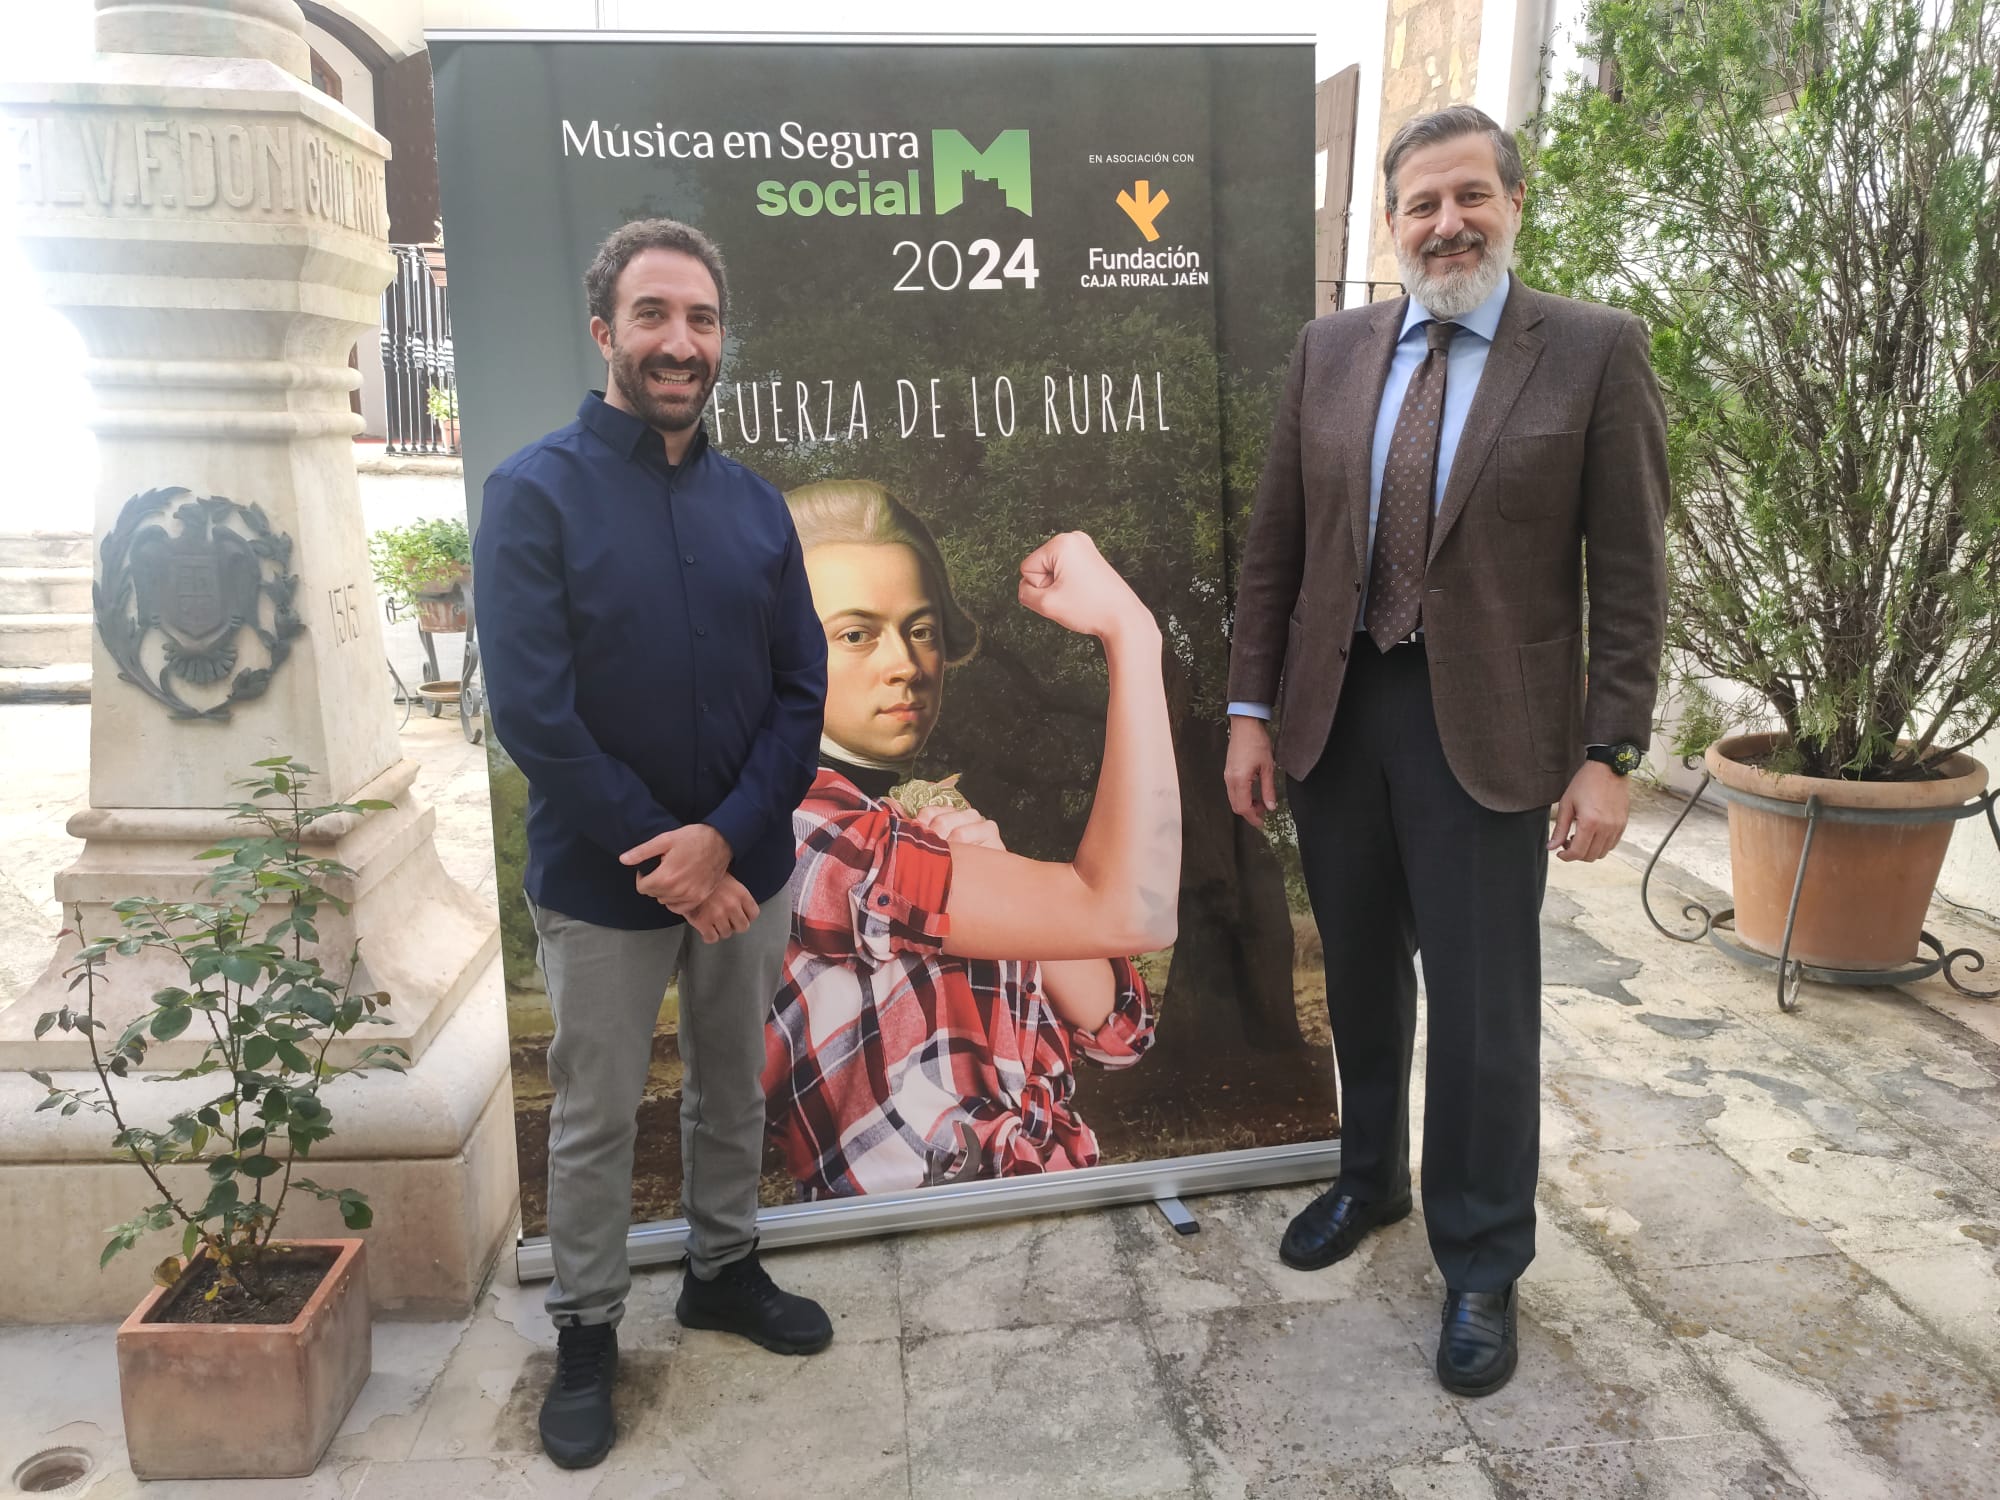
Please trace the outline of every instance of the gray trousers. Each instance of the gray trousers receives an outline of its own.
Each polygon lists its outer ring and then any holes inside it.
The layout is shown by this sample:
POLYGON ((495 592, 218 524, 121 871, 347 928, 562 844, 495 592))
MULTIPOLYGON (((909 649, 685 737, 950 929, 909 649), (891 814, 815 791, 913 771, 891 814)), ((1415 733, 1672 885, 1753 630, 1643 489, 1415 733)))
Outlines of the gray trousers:
POLYGON ((556 1324, 618 1322, 631 1282, 625 1242, 630 1225, 636 1118, 649 1072, 655 1025, 667 984, 680 974, 678 1044, 682 1067, 683 1212, 689 1224, 689 1258, 694 1271, 706 1279, 753 1249, 765 1114, 761 1079, 765 1019, 779 983, 790 926, 790 894, 783 892, 765 903, 747 931, 709 945, 684 925, 636 932, 598 926, 530 905, 556 1028, 546 1061, 554 1094, 549 1123, 548 1225, 556 1274, 545 1303, 556 1324))

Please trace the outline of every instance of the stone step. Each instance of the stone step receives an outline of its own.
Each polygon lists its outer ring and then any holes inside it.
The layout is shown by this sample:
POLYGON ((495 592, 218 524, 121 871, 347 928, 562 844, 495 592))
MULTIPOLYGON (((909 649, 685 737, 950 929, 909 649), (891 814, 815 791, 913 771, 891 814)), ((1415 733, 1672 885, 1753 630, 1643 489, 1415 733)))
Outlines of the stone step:
POLYGON ((0 667, 45 667, 69 664, 86 664, 91 661, 93 621, 89 614, 0 614, 0 667))
POLYGON ((0 667, 0 703, 88 703, 91 697, 91 668, 87 663, 34 667, 0 667))
POLYGON ((89 567, 20 567, 0 566, 0 614, 68 614, 89 613, 92 607, 92 573, 89 567))
POLYGON ((58 568, 81 567, 87 570, 92 566, 92 536, 86 532, 0 532, 0 568, 58 568))

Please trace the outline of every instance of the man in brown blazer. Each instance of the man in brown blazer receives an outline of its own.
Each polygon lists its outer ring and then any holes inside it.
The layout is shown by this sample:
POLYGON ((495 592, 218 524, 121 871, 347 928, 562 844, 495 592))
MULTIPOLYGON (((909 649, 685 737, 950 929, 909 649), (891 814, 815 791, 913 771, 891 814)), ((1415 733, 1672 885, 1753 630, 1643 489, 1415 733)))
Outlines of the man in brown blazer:
POLYGON ((1279 406, 1240 573, 1229 684, 1231 736, 1225 779, 1234 811, 1261 828, 1282 766, 1326 961, 1328 1004, 1343 1095, 1340 1180, 1293 1219, 1279 1252, 1287 1264, 1312 1269, 1345 1258, 1369 1231, 1409 1213, 1408 1090, 1415 1026, 1415 952, 1421 949, 1429 1016, 1422 1186, 1428 1239, 1447 1286, 1436 1371, 1448 1390, 1473 1396, 1500 1389, 1516 1367, 1515 1283, 1533 1256, 1538 1162, 1541 903, 1548 857, 1595 861, 1618 844, 1628 815, 1627 775, 1649 739, 1665 616, 1666 429, 1643 326, 1627 313, 1535 292, 1509 271, 1525 188, 1514 140, 1479 110, 1459 105, 1408 122, 1384 155, 1387 216, 1408 298, 1335 313, 1305 326, 1279 406))

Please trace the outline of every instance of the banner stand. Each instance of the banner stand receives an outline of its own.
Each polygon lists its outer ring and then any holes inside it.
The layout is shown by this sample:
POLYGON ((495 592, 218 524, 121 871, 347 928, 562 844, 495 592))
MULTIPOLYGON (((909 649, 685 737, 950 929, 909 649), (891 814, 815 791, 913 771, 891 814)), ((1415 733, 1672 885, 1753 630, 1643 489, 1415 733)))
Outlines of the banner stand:
MULTIPOLYGON (((996 1179, 933 1187, 907 1193, 870 1195, 761 1209, 757 1221, 761 1250, 994 1222, 1034 1215, 1337 1178, 1340 1167, 1340 1142, 1325 1141, 1088 1168, 1028 1178, 996 1179)), ((687 1232, 685 1220, 635 1225, 628 1234, 628 1263, 635 1267, 664 1264, 683 1256, 687 1232)), ((516 1254, 517 1276, 522 1282, 551 1279, 555 1265, 546 1236, 520 1240, 516 1254)))
MULTIPOLYGON (((793 826, 812 943, 796 930, 763 1039, 768 1132, 759 1181, 762 1241, 774 1248, 1336 1177, 1337 1073, 1322 1018, 1327 979, 1289 823, 1249 836, 1223 797, 1232 569, 1290 353, 1312 301, 1312 46, 1294 38, 828 38, 431 32, 469 520, 492 470, 567 418, 608 376, 578 282, 609 232, 637 218, 678 217, 714 237, 729 265, 728 341, 710 367, 709 443, 784 495, 829 655, 826 731, 793 826), (906 798, 956 792, 991 828, 985 879, 960 870, 946 840, 904 860, 926 807, 891 801, 890 765, 907 771, 906 798), (1024 600, 1021 564, 1058 541, 1069 589, 1024 600), (1104 851, 1103 880, 1081 881, 1074 862, 1085 845, 1104 851), (976 955, 947 951, 955 917, 981 936, 976 955)), ((524 1235, 544 1230, 554 1008, 535 976, 535 930, 526 905, 528 778, 505 752, 505 711, 488 742, 524 1235)), ((678 993, 655 1016, 638 1122, 627 1260, 658 1265, 684 1253, 678 1114, 685 1065, 678 993)), ((581 583, 579 653, 621 640, 621 609, 651 589, 650 564, 581 583)), ((659 652, 648 691, 705 709, 691 652, 659 652)), ((639 747, 608 687, 592 732, 609 755, 639 747)), ((699 815, 721 787, 660 769, 661 788, 699 815)), ((554 1274, 547 1239, 520 1240, 522 1279, 554 1274)), ((508 604, 482 599, 482 635, 509 623, 508 604)), ((676 544, 653 563, 694 566, 676 544)))

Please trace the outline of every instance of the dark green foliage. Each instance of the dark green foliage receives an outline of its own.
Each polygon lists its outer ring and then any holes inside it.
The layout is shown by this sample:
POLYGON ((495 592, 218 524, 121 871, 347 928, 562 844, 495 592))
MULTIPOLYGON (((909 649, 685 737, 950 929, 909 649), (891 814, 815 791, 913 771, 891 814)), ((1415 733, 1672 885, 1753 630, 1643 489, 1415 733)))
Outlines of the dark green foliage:
POLYGON ((1676 509, 1671 524, 1670 658, 1681 675, 1737 682, 1757 696, 1737 717, 1777 713, 1809 774, 1866 778, 1906 775, 1981 737, 2000 717, 2000 115, 2000 5, 1993 0, 1806 0, 1600 0, 1589 21, 1616 70, 1618 97, 1582 86, 1556 99, 1536 126, 1522 271, 1535 285, 1630 308, 1647 322, 1668 411, 1676 509))

